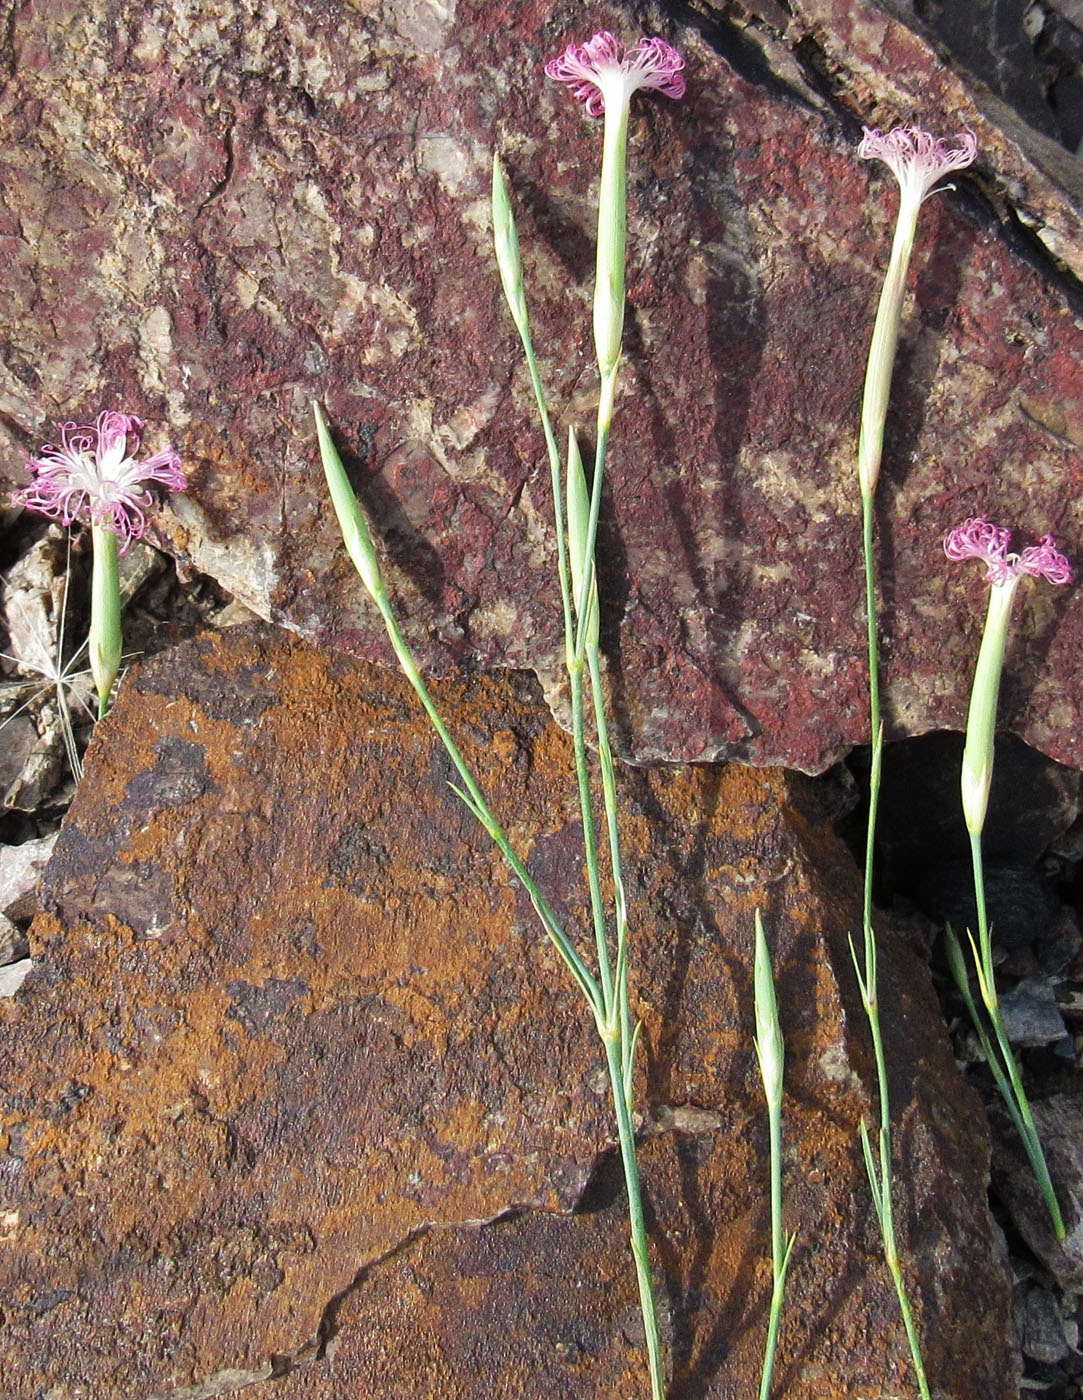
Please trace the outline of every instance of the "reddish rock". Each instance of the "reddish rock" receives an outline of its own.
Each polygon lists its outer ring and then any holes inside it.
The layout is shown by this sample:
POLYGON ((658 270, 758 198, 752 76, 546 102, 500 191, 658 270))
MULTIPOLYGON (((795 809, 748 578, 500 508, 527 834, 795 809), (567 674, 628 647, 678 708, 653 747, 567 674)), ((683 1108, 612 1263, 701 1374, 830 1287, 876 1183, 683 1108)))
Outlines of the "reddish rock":
MULTIPOLYGON (((807 63, 825 72, 846 107, 863 121, 887 126, 916 119, 942 126, 965 125, 979 135, 983 190, 1005 220, 1018 220, 1076 280, 1083 276, 1083 168, 1073 152, 1030 125, 983 83, 943 63, 920 20, 906 11, 921 7, 908 0, 897 6, 846 0, 793 0, 788 24, 764 26, 767 33, 784 34, 787 44, 802 49, 807 63)), ((1015 17, 1020 40, 1025 43, 1021 11, 1015 17)))
MULTIPOLYGON (((723 14, 716 53, 700 35, 632 5, 461 0, 454 6, 286 0, 270 10, 228 0, 151 11, 125 0, 105 11, 49 1, 11 10, 12 73, 0 111, 0 227, 10 259, 0 291, 8 340, 0 402, 12 467, 62 419, 116 404, 144 414, 183 449, 193 486, 162 522, 163 541, 267 618, 373 660, 388 657, 378 623, 343 558, 318 467, 308 404, 324 400, 385 549, 397 604, 426 665, 445 672, 462 662, 535 669, 563 714, 546 464, 516 339, 500 297, 487 226, 491 152, 504 156, 518 212, 538 346, 555 413, 589 430, 596 383, 589 329, 598 127, 540 68, 571 35, 664 27, 689 60, 685 100, 637 99, 631 137, 628 343, 601 540, 603 624, 626 751, 646 760, 733 757, 818 771, 867 735, 854 449, 864 356, 894 220, 896 193, 888 172, 855 159, 859 120, 973 127, 982 142, 978 166, 927 206, 916 251, 879 508, 888 736, 962 725, 982 606, 980 573, 947 565, 938 542, 960 518, 985 510, 1031 539, 1051 529, 1078 563, 1083 559, 1083 330, 1068 289, 1009 232, 1018 217, 1074 268, 1083 258, 1067 165, 948 71, 925 40, 867 0, 800 0, 787 26, 782 7, 759 0, 723 14)), ((1063 762, 1083 764, 1083 604, 1035 587, 1020 607, 1002 708, 1004 723, 1063 762)))
MULTIPOLYGON (((135 669, 89 751, 86 775, 52 857, 31 939, 36 969, 14 998, 0 1004, 0 1361, 10 1399, 211 1395, 248 1383, 256 1400, 420 1396, 609 1397, 643 1392, 643 1370, 601 1058, 583 1006, 487 840, 448 790, 449 767, 400 679, 257 627, 186 640, 135 669)), ((637 1005, 645 1021, 638 1099, 646 1108, 644 1166, 675 1395, 720 1396, 754 1391, 769 1290, 765 1127, 752 1047, 751 927, 759 905, 771 934, 789 1054, 785 1119, 787 1223, 798 1232, 779 1367, 790 1400, 909 1392, 907 1354, 868 1199, 855 1126, 869 1110, 869 1055, 845 937, 859 922, 858 878, 803 779, 731 766, 622 773, 637 1005)), ((1009 1293, 986 1204, 988 1148, 980 1109, 957 1075, 924 969, 885 936, 882 993, 897 1120, 899 1233, 932 1377, 955 1400, 1005 1400, 1015 1392, 1009 1293)), ((582 926, 581 849, 568 772, 569 745, 522 676, 441 684, 438 701, 536 874, 574 928, 582 926)))

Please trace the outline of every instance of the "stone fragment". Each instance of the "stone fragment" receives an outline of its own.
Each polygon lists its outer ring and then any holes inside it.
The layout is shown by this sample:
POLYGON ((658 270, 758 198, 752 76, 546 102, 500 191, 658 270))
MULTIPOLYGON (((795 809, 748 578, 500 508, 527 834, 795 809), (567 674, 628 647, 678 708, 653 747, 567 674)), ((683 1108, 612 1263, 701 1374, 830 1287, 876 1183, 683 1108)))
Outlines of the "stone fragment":
POLYGON ((55 706, 47 702, 36 708, 33 714, 25 710, 10 714, 4 724, 3 743, 0 747, 0 790, 2 806, 19 811, 34 812, 55 794, 63 773, 60 757, 62 750, 61 724, 55 706))
MULTIPOLYGON (((590 432, 597 391, 589 329, 599 126, 542 74, 542 62, 585 25, 581 5, 461 0, 454 6, 381 0, 326 7, 241 0, 72 7, 47 0, 13 10, 0 131, 0 230, 11 259, 1 292, 8 345, 0 370, 0 457, 14 463, 62 420, 113 405, 143 414, 182 450, 192 487, 157 515, 151 534, 265 618, 370 659, 388 659, 379 623, 343 557, 318 468, 309 403, 323 400, 373 523, 405 626, 426 667, 448 673, 461 664, 535 670, 556 713, 566 718, 547 466, 519 348, 499 291, 487 222, 492 153, 503 155, 518 213, 534 328, 553 414, 590 432)), ((1071 553, 1083 539, 1083 328, 1060 266, 1083 271, 1082 165, 944 65, 928 40, 874 0, 748 0, 698 30, 613 0, 591 8, 589 23, 624 35, 660 27, 687 55, 689 92, 683 101, 638 100, 630 134, 628 331, 598 559, 620 749, 644 761, 735 758, 818 771, 868 736, 854 454, 864 357, 893 229, 897 194, 889 173, 855 158, 860 122, 974 128, 981 161, 923 213, 893 392, 878 527, 882 548, 888 737, 962 725, 985 599, 979 569, 947 566, 939 540, 962 516, 986 510, 1030 539, 1051 530, 1071 553), (1020 221, 1040 240, 1020 249, 1020 221)), ((1030 586, 1018 605, 1001 719, 1053 758, 1083 766, 1083 607, 1079 596, 1030 586)))
POLYGON ((0 998, 10 997, 14 995, 24 983, 32 968, 32 960, 28 958, 23 959, 0 966, 0 998))
POLYGON ((1035 53, 1035 42, 1042 28, 1040 19, 1034 27, 1037 32, 1029 33, 1024 21, 1024 11, 1034 13, 1039 7, 1025 0, 1006 6, 944 6, 930 15, 932 31, 960 64, 1002 98, 1033 128, 1065 144, 1055 114, 1047 100, 1048 76, 1042 69, 1035 53))
POLYGON ((1021 1312, 1021 1346, 1025 1355, 1035 1360, 1049 1364, 1054 1364, 1064 1359, 1070 1351, 1056 1298, 1047 1289, 1032 1285, 1025 1290, 1021 1312))
POLYGON ((1009 1040, 1015 1045, 1029 1047, 1057 1044, 1067 1041, 1071 1049, 1070 1037, 1057 1005, 1055 989, 1045 977, 1030 977, 1023 979, 999 999, 1005 1028, 1009 1040))
POLYGON ((0 780, 4 806, 31 812, 45 803, 62 801, 56 790, 64 775, 66 754, 68 767, 78 766, 73 725, 88 730, 90 717, 88 698, 93 687, 85 659, 85 645, 71 642, 73 631, 86 631, 85 612, 71 595, 82 579, 65 533, 51 526, 45 536, 22 554, 0 582, 0 621, 6 645, 0 659, 0 730, 0 780))
POLYGON ((29 947, 25 933, 6 916, 0 914, 0 967, 19 961, 27 956, 29 947))
POLYGON ((0 617, 6 637, 5 672, 14 669, 29 678, 50 678, 64 665, 60 653, 71 559, 65 547, 65 533, 51 526, 46 535, 23 554, 6 574, 0 587, 0 617))
POLYGON ((38 908, 37 888, 39 879, 52 853, 56 840, 55 832, 40 838, 29 840, 16 846, 0 845, 0 910, 8 919, 25 920, 31 918, 38 908))
MULTIPOLYGON (((254 1400, 392 1400, 405 1395, 603 1400, 643 1391, 643 1358, 602 1058, 583 1005, 491 845, 448 788, 449 766, 399 677, 317 651, 261 626, 195 636, 133 668, 88 754, 87 773, 53 853, 32 935, 35 970, 0 1012, 0 1290, 4 1302, 3 1371, 11 1400, 59 1393, 102 1400, 220 1394, 224 1378, 243 1376, 254 1400)), ((701 766, 620 772, 627 886, 633 903, 635 1009, 644 1022, 638 1082, 653 1255, 674 1378, 703 1397, 755 1393, 770 1285, 765 1126, 752 1042, 751 946, 754 909, 762 908, 772 947, 788 1051, 785 1144, 787 1226, 798 1230, 779 1365, 788 1400, 910 1393, 908 1354, 872 1215, 855 1127, 870 1114, 871 1063, 845 935, 861 920, 857 874, 803 779, 782 772, 701 766)), ((931 1375, 954 1400, 1006 1400, 1015 1393, 1009 1286, 986 1205, 987 1149, 982 1111, 955 1069, 926 972, 884 931, 881 1007, 895 1099, 898 1234, 931 1375)), ((437 702, 522 852, 570 928, 584 929, 581 831, 569 775, 570 747, 524 676, 442 683, 437 702)))
POLYGON ((993 1181, 1018 1231, 1064 1291, 1083 1293, 1083 1099, 1077 1094, 1061 1093, 1031 1104, 1034 1121, 1050 1169, 1067 1232, 1066 1240, 1058 1243, 1053 1234, 1047 1211, 1015 1131, 1003 1113, 994 1113, 993 1181))

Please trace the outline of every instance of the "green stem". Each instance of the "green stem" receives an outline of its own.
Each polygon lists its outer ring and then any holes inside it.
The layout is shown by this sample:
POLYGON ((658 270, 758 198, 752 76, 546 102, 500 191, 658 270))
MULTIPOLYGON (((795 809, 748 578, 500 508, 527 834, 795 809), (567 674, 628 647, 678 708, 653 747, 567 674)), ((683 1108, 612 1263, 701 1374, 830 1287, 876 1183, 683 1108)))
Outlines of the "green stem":
POLYGON ((1010 1111, 1014 1108, 1012 1115, 1050 1217, 1056 1238, 1062 1241, 1067 1233, 1046 1160, 1012 1046, 1004 1025, 995 983, 990 926, 988 922, 986 906, 981 833, 970 833, 975 895, 978 917, 978 946, 974 951, 980 989, 985 1007, 995 1034, 1003 1066, 1011 1085, 1008 1093, 1003 1074, 994 1076, 1010 1111))
MULTIPOLYGON (((1026 1128, 1012 1094, 1010 1083, 1001 1064, 1000 1057, 994 1049, 971 993, 965 962, 958 940, 950 924, 945 927, 945 946, 953 978, 962 997, 985 1058, 1020 1138, 1025 1140, 1026 1128)), ((977 947, 971 939, 972 952, 981 977, 980 965, 977 947)))
MULTIPOLYGON (((869 790, 869 807, 866 833, 863 920, 866 933, 866 959, 871 940, 875 959, 875 937, 872 931, 873 884, 875 857, 875 844, 880 788, 880 757, 882 750, 882 721, 880 701, 877 598, 876 591, 874 527, 874 500, 870 493, 862 493, 862 529, 866 606, 870 728, 872 748, 869 790)), ((872 983, 875 1001, 875 970, 872 983)))
POLYGON ((110 528, 94 524, 92 528, 93 553, 89 639, 89 662, 99 698, 99 720, 105 717, 110 705, 110 696, 121 664, 122 652, 121 603, 118 558, 118 538, 110 528))
POLYGON ((635 1038, 632 1027, 628 996, 628 929, 627 908, 619 834, 618 798, 616 788, 615 769, 609 740, 598 649, 595 644, 587 647, 587 661, 593 705, 611 871, 614 889, 614 913, 616 948, 615 992, 620 1024, 620 1041, 626 1059, 625 1068, 626 1086, 630 1094, 632 1065, 630 1058, 635 1038))
POLYGON ((769 1399, 789 1260, 796 1234, 786 1241, 783 1231, 782 1168, 782 1118, 785 1047, 779 1019, 770 955, 759 909, 755 910, 754 1001, 756 1031, 754 1040, 768 1114, 770 1200, 773 1284, 760 1386, 760 1400, 769 1399))
POLYGON ((629 1102, 625 1091, 623 1056, 618 1034, 602 1034, 616 1115, 619 1142, 628 1200, 631 1251, 635 1266, 646 1341, 652 1400, 664 1400, 665 1391, 661 1346, 637 1159, 635 1138, 629 1102))
POLYGON ((987 613, 972 684, 961 770, 961 796, 965 820, 972 839, 982 833, 987 810, 994 762, 996 717, 1010 613, 1019 577, 1014 576, 991 585, 987 613))
POLYGON ((578 659, 584 659, 589 631, 589 615, 588 602, 595 575, 594 562, 608 443, 614 404, 614 395, 618 366, 614 366, 610 375, 603 379, 596 430, 595 464, 591 489, 584 558, 591 562, 591 567, 584 570, 576 601, 577 624, 575 654, 578 659))
POLYGON ((970 834, 974 892, 978 919, 978 949, 980 954, 982 994, 988 1008, 998 1005, 994 976, 991 936, 986 904, 981 830, 970 834))
POLYGON ((574 657, 568 669, 571 693, 574 759, 582 824, 585 860, 599 970, 601 998, 606 1024, 609 1024, 614 997, 614 975, 609 953, 604 904, 601 888, 596 830, 584 725, 584 681, 582 660, 574 657))
POLYGON ((796 1237, 795 1233, 790 1236, 774 1269, 774 1278, 769 1315, 769 1321, 759 1395, 759 1400, 769 1400, 773 1375, 786 1281, 791 1254, 796 1237))
POLYGON ((494 156, 492 209, 497 260, 506 301, 520 337, 545 441, 550 468, 553 501, 558 574, 566 639, 574 635, 568 553, 562 502, 561 461, 533 343, 523 281, 516 224, 506 180, 498 157, 494 156))
POLYGON ((771 1218, 772 1238, 772 1268, 776 1288, 786 1252, 782 1211, 781 1130, 781 1105, 777 1102, 768 1102, 771 1218))
MULTIPOLYGON (((872 915, 876 829, 881 782, 883 726, 880 702, 878 632, 874 540, 874 498, 871 490, 862 490, 863 552, 866 598, 870 723, 872 743, 869 790, 869 809, 866 833, 863 914, 864 965, 858 978, 873 1045, 878 1089, 880 1127, 877 1135, 879 1162, 877 1167, 863 1122, 862 1137, 866 1166, 881 1232, 885 1260, 894 1284, 921 1398, 928 1400, 930 1395, 920 1344, 898 1258, 893 1205, 893 1162, 889 1084, 878 1005, 878 951, 872 915)), ((878 431, 882 440, 882 420, 878 431)), ((891 379, 887 365, 887 383, 891 379)))

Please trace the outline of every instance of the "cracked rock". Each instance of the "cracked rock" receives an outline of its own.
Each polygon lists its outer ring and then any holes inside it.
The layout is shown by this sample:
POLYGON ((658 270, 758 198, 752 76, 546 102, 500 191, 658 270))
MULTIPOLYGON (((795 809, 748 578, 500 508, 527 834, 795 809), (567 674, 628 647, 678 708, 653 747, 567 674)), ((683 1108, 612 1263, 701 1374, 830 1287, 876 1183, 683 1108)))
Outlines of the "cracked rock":
MULTIPOLYGON (((429 670, 471 665, 535 670, 557 715, 566 716, 545 452, 515 331, 501 299, 487 221, 492 153, 503 155, 518 215, 534 329, 554 415, 590 433, 597 393, 590 329, 599 126, 541 68, 584 25, 580 4, 545 4, 218 0, 70 7, 52 2, 12 8, 0 135, 0 228, 9 262, 2 289, 8 349, 0 366, 0 456, 11 470, 63 420, 114 406, 143 415, 182 452, 192 484, 154 518, 153 537, 265 618, 369 659, 387 658, 379 622, 344 560, 318 463, 309 405, 322 399, 372 520, 406 630, 429 670)), ((974 130, 980 160, 926 206, 914 257, 889 417, 880 506, 887 738, 962 726, 984 608, 981 571, 947 564, 939 541, 960 519, 986 510, 1029 544, 1049 530, 1070 549, 1083 537, 1083 336, 1076 280, 1083 269, 1083 166, 983 88, 945 65, 926 36, 875 0, 754 0, 705 10, 712 22, 682 26, 662 6, 593 5, 590 24, 622 34, 662 30, 687 57, 687 97, 636 101, 630 139, 627 361, 621 377, 599 551, 603 630, 619 658, 617 747, 642 761, 732 758, 820 771, 867 737, 859 511, 854 464, 864 359, 894 226, 898 192, 888 170, 856 159, 861 123, 974 130)), ((1001 721, 1054 758, 1083 765, 1083 595, 1028 586, 1017 607, 1001 721)))
MULTIPOLYGON (((245 1387, 252 1400, 393 1400, 404 1395, 604 1400, 640 1391, 644 1364, 602 1057, 584 1006, 488 840, 448 788, 449 766, 400 678, 254 625, 180 641, 133 668, 88 754, 87 773, 56 844, 31 937, 34 971, 0 1010, 0 1286, 5 1396, 92 1395, 98 1400, 205 1394, 214 1377, 274 1373, 245 1387)), ((752 913, 761 907, 772 944, 788 1053, 785 1137, 787 1227, 798 1230, 779 1364, 788 1400, 906 1392, 909 1358, 869 1201, 856 1124, 871 1113, 872 1065, 845 935, 861 923, 858 875, 803 778, 734 766, 620 772, 627 880, 633 904, 635 1010, 644 1020, 636 1099, 651 1130, 642 1148, 653 1252, 673 1376, 707 1398, 755 1391, 770 1289, 766 1128, 752 1042, 752 913)), ((988 1148, 981 1107, 958 1077, 925 970, 884 930, 880 997, 897 1124, 897 1225, 930 1374, 955 1400, 1006 1400, 1016 1392, 1009 1288, 986 1203, 988 1148)), ((524 676, 441 683, 436 699, 516 842, 567 924, 585 935, 580 828, 570 775, 570 744, 524 676)))

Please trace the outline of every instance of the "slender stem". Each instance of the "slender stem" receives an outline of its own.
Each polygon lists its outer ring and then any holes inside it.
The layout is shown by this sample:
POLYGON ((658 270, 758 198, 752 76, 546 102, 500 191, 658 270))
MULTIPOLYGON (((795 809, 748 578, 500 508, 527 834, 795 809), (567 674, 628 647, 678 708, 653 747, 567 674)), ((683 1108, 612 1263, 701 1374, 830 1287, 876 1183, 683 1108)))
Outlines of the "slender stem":
POLYGON ((870 768, 868 817, 866 832, 863 907, 864 962, 863 973, 863 996, 873 1042, 877 1074, 880 1111, 880 1141, 887 1144, 886 1162, 881 1160, 887 1222, 892 1223, 890 1132, 890 1098, 878 1008, 878 961, 875 931, 872 919, 876 831, 881 780, 883 725, 880 705, 878 627, 875 567, 873 498, 871 493, 862 493, 863 552, 866 598, 870 728, 872 746, 870 768))
POLYGON ((122 651, 121 612, 117 536, 111 529, 94 524, 92 528, 92 544, 93 552, 89 641, 89 660, 99 699, 99 720, 105 717, 110 705, 111 691, 120 667, 122 651))
POLYGON ((995 755, 996 715, 1012 601, 1018 584, 1018 576, 1013 576, 991 585, 987 613, 972 684, 961 770, 961 796, 965 821, 972 838, 982 833, 987 810, 995 755))
POLYGON ((785 1046, 780 1024, 770 955, 759 909, 755 910, 754 1001, 756 1032, 754 1040, 768 1113, 770 1202, 773 1284, 760 1386, 760 1400, 769 1400, 789 1259, 796 1234, 785 1240, 783 1229, 782 1170, 781 1142, 785 1046))
POLYGON ((635 1138, 630 1105, 625 1091, 623 1057, 618 1034, 603 1034, 602 1039, 611 1083, 628 1204, 631 1250, 635 1266, 645 1333, 652 1400, 664 1400, 665 1390, 660 1338, 637 1159, 635 1138))
POLYGON ((772 1240, 772 1260, 773 1274, 776 1284, 781 1271, 786 1250, 783 1226, 782 1205, 781 1136, 781 1104, 775 1101, 768 1104, 771 1218, 772 1240))
MULTIPOLYGON (((873 880, 875 856, 875 844, 880 786, 879 758, 882 747, 882 721, 880 701, 877 600, 876 591, 874 525, 874 501, 871 493, 862 493, 862 528, 866 607, 869 691, 870 739, 873 746, 869 790, 869 808, 866 832, 863 916, 866 933, 866 957, 870 940, 875 942, 872 931, 873 880)), ((873 992, 875 1001, 875 971, 873 977, 873 992)))
POLYGON ((769 1315, 769 1321, 759 1395, 759 1400, 769 1400, 773 1375, 786 1281, 792 1250, 796 1237, 794 1232, 785 1243, 784 1249, 773 1271, 774 1277, 769 1315))
POLYGON ((627 1092, 631 1089, 631 1059, 635 1039, 632 1028, 628 994, 628 918, 619 835, 618 806, 614 765, 608 734, 598 648, 592 644, 586 649, 595 721, 612 880, 614 888, 614 913, 616 948, 615 993, 620 1026, 620 1041, 625 1058, 625 1077, 627 1092))
MULTIPOLYGON (((576 625, 574 656, 569 668, 573 677, 587 660, 593 700, 615 899, 616 947, 616 981, 605 985, 607 1019, 602 1035, 611 1082, 627 1190, 632 1253, 636 1269, 647 1348, 652 1400, 664 1400, 664 1381, 660 1341, 631 1116, 633 1096, 632 1074, 637 1031, 632 1030, 628 999, 627 924, 617 827, 616 789, 604 709, 597 644, 595 553, 609 435, 613 418, 625 309, 627 137, 629 92, 622 81, 604 89, 605 109, 596 255, 593 326, 600 381, 593 480, 575 611, 576 625)), ((609 962, 607 949, 601 973, 609 962)))
MULTIPOLYGON (((957 937, 949 924, 945 929, 945 946, 951 971, 957 987, 962 997, 985 1058, 1021 1140, 1026 1138, 1026 1128, 1011 1091, 1011 1087, 998 1055, 991 1042, 970 990, 969 981, 964 959, 957 937)), ((972 950, 980 976, 980 963, 977 947, 972 943, 972 950)))
POLYGON ((585 860, 599 970, 601 997, 607 1025, 610 1019, 614 996, 614 976, 609 952, 604 903, 601 888, 593 799, 591 791, 584 725, 583 662, 574 657, 568 669, 571 691, 574 759, 582 823, 585 860))
POLYGON ((980 831, 970 833, 970 840, 975 901, 978 918, 978 947, 982 975, 981 986, 987 1008, 998 1005, 994 976, 991 936, 986 905, 983 859, 982 836, 980 831))
POLYGON ((616 91, 606 94, 603 130, 603 146, 599 188, 595 286, 593 304, 593 324, 596 355, 603 386, 614 373, 620 357, 625 307, 627 188, 627 137, 629 114, 629 96, 620 81, 616 91))
POLYGON ((575 655, 581 659, 585 656, 589 626, 587 601, 594 578, 594 562, 608 442, 613 408, 613 397, 618 367, 614 366, 611 374, 603 381, 596 430, 595 462, 591 493, 584 557, 591 562, 591 568, 585 569, 580 585, 576 609, 577 625, 575 655))
POLYGON ((583 657, 576 653, 569 546, 564 523, 561 462, 534 349, 523 282, 517 232, 507 184, 498 158, 493 161, 493 218, 497 258, 506 301, 520 335, 547 449, 550 468, 557 550, 557 561, 565 639, 565 655, 571 695, 573 752, 582 825, 591 911, 599 969, 601 1005, 606 1018, 612 998, 613 975, 609 956, 605 916, 597 856, 597 844, 584 725, 583 657))
POLYGON ((1063 1241, 1066 1234, 1065 1225, 1013 1049, 1004 1024, 995 983, 990 926, 987 917, 981 832, 970 833, 975 895, 978 917, 978 946, 973 950, 982 998, 996 1037, 1002 1063, 1010 1084, 1010 1093, 1003 1074, 994 1074, 998 1087, 1010 1110, 1048 1211, 1056 1238, 1063 1241))
MULTIPOLYGON (((455 767, 463 786, 452 788, 486 830, 525 889, 547 933, 588 1002, 604 1046, 611 1083, 629 1202, 630 1231, 648 1350, 652 1400, 663 1400, 662 1362, 632 1124, 631 1067, 637 1033, 625 1037, 627 992, 626 966, 622 965, 614 988, 606 941, 583 723, 583 659, 570 655, 570 619, 566 611, 566 638, 575 720, 576 765, 584 814, 584 836, 594 909, 601 912, 599 943, 599 980, 589 971, 497 821, 438 712, 396 620, 381 573, 374 541, 333 441, 321 407, 313 405, 325 474, 346 548, 380 613, 399 665, 415 691, 455 767)), ((615 785, 607 740, 603 746, 609 771, 603 780, 615 813, 615 785)), ((589 587, 586 596, 595 610, 592 566, 583 571, 589 587)), ((605 735, 604 716, 600 732, 605 735)))
MULTIPOLYGON (((881 781, 883 726, 880 702, 878 630, 874 541, 873 490, 862 490, 863 557, 866 592, 870 725, 872 744, 869 790, 869 807, 866 834, 863 921, 864 959, 859 981, 874 1051, 878 1089, 880 1125, 877 1137, 879 1164, 875 1162, 863 1123, 862 1130, 866 1166, 881 1231, 885 1262, 892 1277, 911 1354, 912 1363, 922 1400, 929 1400, 930 1395, 921 1348, 898 1257, 893 1208, 893 1161, 889 1083, 879 1014, 878 993, 878 952, 872 916, 876 829, 881 781)), ((882 421, 878 432, 882 438, 882 421)))
POLYGON ((565 635, 570 638, 573 632, 573 623, 568 553, 562 504, 561 461, 534 348, 524 287, 516 224, 507 183, 498 157, 493 158, 493 222, 497 260, 506 301, 520 337, 546 445, 551 475, 558 571, 565 635))

